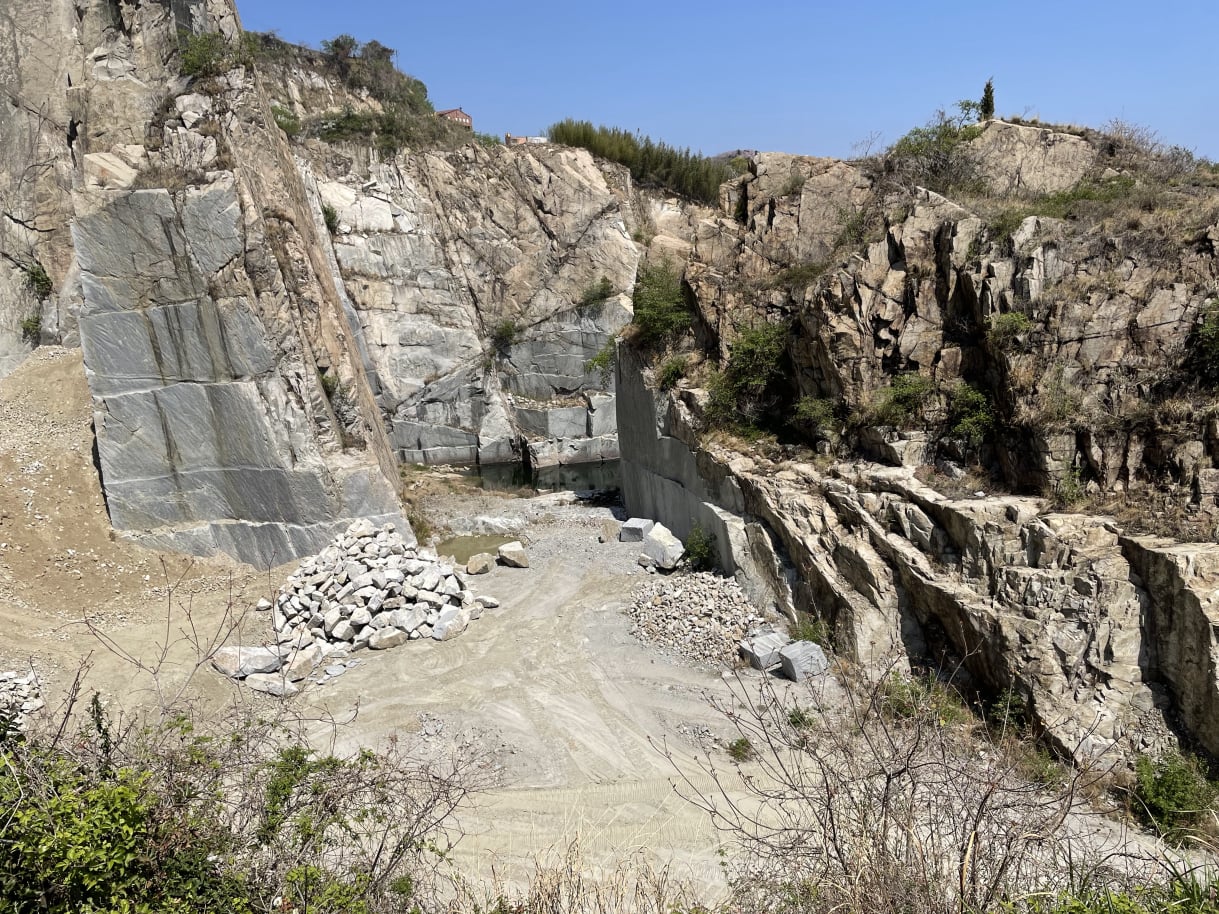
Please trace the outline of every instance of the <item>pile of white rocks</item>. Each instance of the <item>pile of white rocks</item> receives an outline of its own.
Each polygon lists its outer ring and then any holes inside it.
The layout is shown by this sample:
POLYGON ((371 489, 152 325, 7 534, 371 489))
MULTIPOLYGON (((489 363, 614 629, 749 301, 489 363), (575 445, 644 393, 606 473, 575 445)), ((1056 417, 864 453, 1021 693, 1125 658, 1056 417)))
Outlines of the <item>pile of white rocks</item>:
POLYGON ((221 648, 211 659, 216 669, 260 691, 281 695, 295 694, 297 683, 309 677, 326 660, 325 670, 337 669, 342 658, 360 649, 381 650, 426 637, 442 641, 457 636, 486 609, 499 607, 498 599, 475 595, 466 587, 463 572, 440 560, 430 551, 404 541, 391 524, 379 528, 367 521, 357 521, 317 555, 304 560, 281 588, 275 600, 261 600, 256 608, 269 612, 276 646, 221 648))
POLYGON ((14 671, 0 672, 0 733, 10 728, 23 733, 27 728, 30 716, 45 707, 45 702, 40 696, 40 683, 36 674, 32 671, 21 673, 14 671))
POLYGON ((730 663, 736 655, 740 640, 765 621, 734 580, 705 572, 651 578, 634 592, 628 611, 634 620, 633 633, 642 640, 662 645, 677 654, 701 662, 730 663))

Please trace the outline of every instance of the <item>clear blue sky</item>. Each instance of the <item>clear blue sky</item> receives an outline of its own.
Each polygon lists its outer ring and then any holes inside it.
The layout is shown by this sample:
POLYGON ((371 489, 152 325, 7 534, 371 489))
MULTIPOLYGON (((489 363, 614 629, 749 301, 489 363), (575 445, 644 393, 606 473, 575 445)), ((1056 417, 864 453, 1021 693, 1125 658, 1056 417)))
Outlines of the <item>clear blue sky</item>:
POLYGON ((624 0, 606 3, 559 0, 236 0, 247 30, 276 30, 283 39, 313 45, 344 32, 398 49, 399 67, 424 81, 437 108, 462 106, 482 132, 532 134, 567 116, 628 128, 709 154, 741 147, 843 157, 874 132, 884 145, 962 97, 978 98, 988 76, 995 80, 997 112, 1098 127, 1114 117, 1151 128, 1164 140, 1219 160, 1219 2, 1067 0, 1015 2, 911 0, 833 3, 624 0))

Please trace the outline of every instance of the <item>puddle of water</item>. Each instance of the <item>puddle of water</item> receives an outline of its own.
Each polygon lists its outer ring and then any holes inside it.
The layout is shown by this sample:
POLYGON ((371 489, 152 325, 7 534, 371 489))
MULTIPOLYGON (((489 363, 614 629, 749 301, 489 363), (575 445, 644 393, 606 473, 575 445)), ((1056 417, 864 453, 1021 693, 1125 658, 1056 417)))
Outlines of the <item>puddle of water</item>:
POLYGON ((497 491, 514 491, 523 489, 539 492, 576 491, 616 489, 620 487, 620 461, 613 460, 541 468, 532 472, 522 464, 487 465, 469 468, 468 472, 470 476, 477 479, 482 488, 497 491))
POLYGON ((438 555, 451 556, 460 564, 466 564, 473 555, 481 553, 488 553, 494 556, 499 546, 519 538, 515 536, 497 535, 463 535, 450 538, 438 543, 435 548, 438 555))

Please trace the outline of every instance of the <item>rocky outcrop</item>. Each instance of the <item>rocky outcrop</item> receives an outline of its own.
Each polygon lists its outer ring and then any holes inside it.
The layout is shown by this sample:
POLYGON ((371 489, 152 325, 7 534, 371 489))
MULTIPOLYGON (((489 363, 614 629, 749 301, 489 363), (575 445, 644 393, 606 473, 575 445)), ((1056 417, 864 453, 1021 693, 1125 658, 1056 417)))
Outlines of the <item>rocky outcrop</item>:
POLYGON ((743 329, 766 321, 790 326, 781 367, 770 384, 773 419, 788 443, 732 451, 706 437, 705 390, 654 391, 648 366, 635 352, 619 353, 619 422, 626 508, 686 533, 694 521, 715 532, 722 565, 749 580, 756 596, 790 617, 805 611, 828 622, 838 651, 867 666, 916 660, 962 676, 986 694, 1015 693, 1049 741, 1063 754, 1092 758, 1114 745, 1131 752, 1159 749, 1178 728, 1215 751, 1214 714, 1219 684, 1212 655, 1212 548, 1132 535, 1157 526, 1207 538, 1217 528, 1214 432, 1188 341, 1215 293, 1218 208, 1202 186, 1176 197, 1095 138, 991 121, 962 144, 963 171, 987 183, 994 197, 953 199, 923 188, 899 188, 882 165, 770 155, 755 157, 752 173, 722 187, 719 213, 698 222, 684 277, 694 295, 709 357, 724 364, 743 329), (1130 498, 1122 520, 1062 508, 1087 494, 1122 493, 1130 498), (981 431, 968 438, 954 399, 963 390, 976 396, 981 431), (917 403, 894 406, 895 376, 916 376, 917 403), (984 467, 967 494, 947 495, 935 489, 960 490, 967 460, 984 467), (810 431, 793 412, 799 400, 817 425, 810 431), (994 493, 1003 491, 1056 494, 1058 509, 1046 498, 994 493))
POLYGON ((991 120, 983 123, 979 136, 970 142, 970 154, 989 193, 997 195, 1036 195, 1062 192, 1074 187, 1090 173, 1099 157, 1098 149, 1082 137, 1048 128, 991 120))

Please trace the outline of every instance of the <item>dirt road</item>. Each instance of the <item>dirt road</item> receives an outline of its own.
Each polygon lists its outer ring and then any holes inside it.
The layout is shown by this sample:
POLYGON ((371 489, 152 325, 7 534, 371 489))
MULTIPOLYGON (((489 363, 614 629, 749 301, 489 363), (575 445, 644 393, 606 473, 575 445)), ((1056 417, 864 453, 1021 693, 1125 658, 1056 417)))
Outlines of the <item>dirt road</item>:
MULTIPOLYGON (((718 838, 704 815, 674 793, 675 764, 696 777, 695 755, 722 754, 716 739, 730 728, 704 697, 727 688, 717 671, 673 662, 633 637, 621 607, 645 575, 635 563, 637 545, 596 542, 600 524, 610 509, 496 498, 458 491, 431 500, 434 522, 456 514, 509 515, 523 530, 533 568, 500 568, 473 580, 475 589, 503 601, 456 640, 413 642, 386 653, 363 653, 364 663, 299 697, 303 709, 356 720, 339 732, 340 748, 379 744, 393 734, 439 746, 465 738, 490 754, 493 784, 460 819, 465 834, 454 860, 471 874, 524 877, 534 857, 578 840, 586 860, 606 864, 639 852, 704 886, 719 885, 718 838)), ((232 609, 240 613, 277 586, 289 568, 261 572, 220 559, 202 561, 151 552, 125 542, 110 530, 92 456, 91 407, 79 352, 42 348, 0 386, 0 669, 33 665, 46 681, 52 707, 85 657, 92 657, 88 683, 117 707, 152 699, 152 679, 121 654, 160 668, 159 685, 220 705, 235 687, 198 664, 200 644, 206 645, 232 609)), ((250 613, 228 643, 260 639, 266 619, 250 613)))

